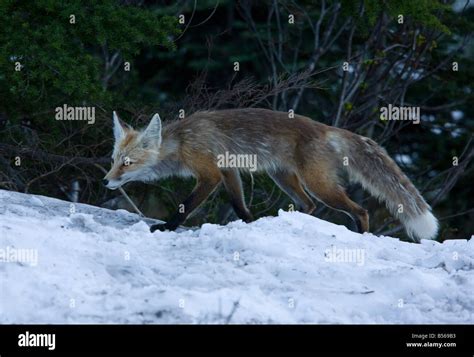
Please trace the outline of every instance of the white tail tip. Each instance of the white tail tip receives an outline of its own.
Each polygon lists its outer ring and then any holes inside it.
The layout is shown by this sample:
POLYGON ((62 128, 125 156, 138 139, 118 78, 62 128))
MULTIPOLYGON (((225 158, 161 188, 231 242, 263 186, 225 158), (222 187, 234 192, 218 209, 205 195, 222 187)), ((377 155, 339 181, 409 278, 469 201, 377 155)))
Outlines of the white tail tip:
POLYGON ((431 212, 428 210, 420 215, 414 218, 408 220, 404 222, 404 224, 408 234, 412 237, 415 237, 419 239, 432 239, 436 238, 438 231, 438 221, 431 212))

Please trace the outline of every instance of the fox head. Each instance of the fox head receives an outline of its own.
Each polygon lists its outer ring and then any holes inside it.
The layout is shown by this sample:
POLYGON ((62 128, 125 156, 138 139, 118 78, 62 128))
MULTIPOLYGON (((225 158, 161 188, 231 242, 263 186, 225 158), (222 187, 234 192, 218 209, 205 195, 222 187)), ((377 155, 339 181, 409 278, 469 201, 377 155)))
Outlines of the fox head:
POLYGON ((154 169, 158 160, 161 143, 161 120, 158 114, 154 115, 147 127, 143 130, 138 131, 121 121, 116 112, 113 112, 113 129, 115 141, 112 157, 112 167, 103 180, 104 185, 108 188, 114 190, 131 181, 148 181, 154 178, 155 174, 154 169))

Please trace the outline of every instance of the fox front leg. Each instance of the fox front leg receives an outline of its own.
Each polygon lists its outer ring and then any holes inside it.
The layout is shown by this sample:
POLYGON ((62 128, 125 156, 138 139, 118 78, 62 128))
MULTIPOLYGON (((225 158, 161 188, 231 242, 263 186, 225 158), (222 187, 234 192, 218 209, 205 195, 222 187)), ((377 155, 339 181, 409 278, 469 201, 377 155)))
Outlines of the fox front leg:
POLYGON ((199 180, 190 196, 179 206, 184 208, 184 212, 179 211, 171 218, 169 222, 162 224, 156 224, 151 226, 150 230, 152 233, 158 230, 162 231, 167 230, 173 231, 174 230, 185 221, 188 216, 201 204, 207 199, 212 192, 216 189, 220 182, 220 176, 213 178, 207 178, 199 180))
POLYGON ((164 223, 160 224, 151 225, 150 230, 152 233, 156 231, 157 230, 162 231, 162 232, 167 230, 174 231, 177 227, 178 226, 174 227, 173 226, 166 224, 168 223, 164 223))

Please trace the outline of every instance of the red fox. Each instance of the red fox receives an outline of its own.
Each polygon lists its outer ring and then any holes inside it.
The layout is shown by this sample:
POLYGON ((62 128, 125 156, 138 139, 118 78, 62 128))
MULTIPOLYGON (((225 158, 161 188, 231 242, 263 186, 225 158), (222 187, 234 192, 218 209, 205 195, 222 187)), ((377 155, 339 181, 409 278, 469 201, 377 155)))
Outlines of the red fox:
POLYGON ((355 222, 360 233, 369 231, 369 217, 367 211, 351 200, 346 194, 342 184, 341 175, 346 174, 352 181, 357 182, 373 196, 384 202, 391 213, 403 223, 409 236, 420 239, 433 239, 437 235, 438 223, 429 206, 408 178, 388 155, 385 150, 370 139, 336 127, 331 127, 299 115, 290 118, 288 113, 261 109, 236 109, 198 112, 184 119, 174 121, 162 127, 159 115, 155 114, 146 129, 138 131, 121 121, 114 111, 113 117, 115 142, 112 158, 114 164, 103 180, 107 188, 115 189, 130 181, 149 181, 171 176, 194 176, 197 181, 195 188, 178 211, 166 224, 152 225, 151 230, 175 230, 222 182, 230 197, 233 207, 238 217, 247 223, 254 219, 245 203, 240 175, 241 171, 255 171, 266 172, 275 182, 295 203, 300 211, 311 214, 316 208, 313 198, 332 208, 348 214, 355 222))

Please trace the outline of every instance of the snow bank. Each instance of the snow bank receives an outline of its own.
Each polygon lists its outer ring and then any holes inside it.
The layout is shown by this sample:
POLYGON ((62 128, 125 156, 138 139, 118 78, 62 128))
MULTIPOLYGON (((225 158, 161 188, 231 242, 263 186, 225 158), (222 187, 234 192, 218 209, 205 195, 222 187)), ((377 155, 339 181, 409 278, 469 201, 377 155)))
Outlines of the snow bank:
POLYGON ((149 232, 148 225, 133 214, 66 202, 41 196, 28 195, 0 190, 0 323, 358 323, 474 323, 474 240, 447 241, 442 244, 432 241, 424 241, 420 244, 405 243, 393 238, 354 233, 345 228, 301 213, 280 211, 278 217, 263 218, 249 225, 239 221, 223 226, 204 224, 201 229, 176 232, 149 232))

